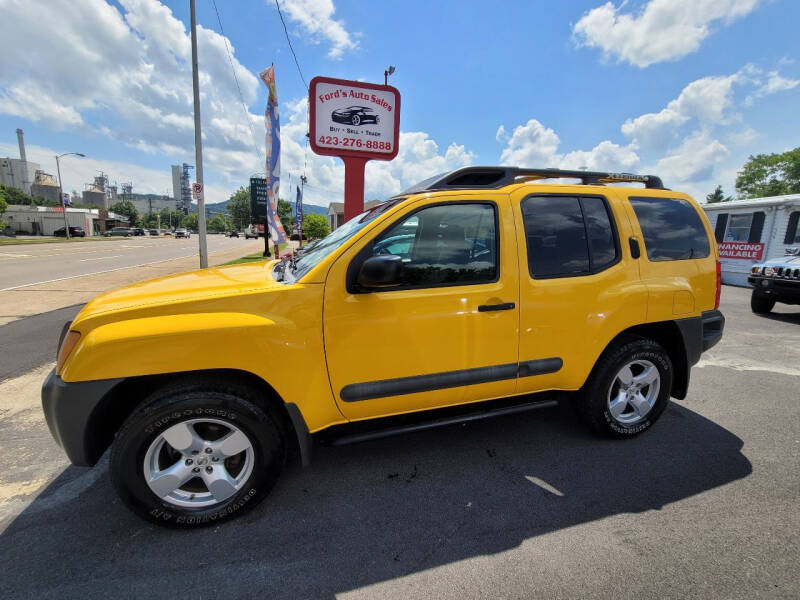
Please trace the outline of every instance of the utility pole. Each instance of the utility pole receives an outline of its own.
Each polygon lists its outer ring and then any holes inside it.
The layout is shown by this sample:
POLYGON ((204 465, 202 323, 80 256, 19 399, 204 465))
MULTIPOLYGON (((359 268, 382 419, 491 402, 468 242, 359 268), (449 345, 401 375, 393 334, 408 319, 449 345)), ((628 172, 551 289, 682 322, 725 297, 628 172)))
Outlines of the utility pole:
POLYGON ((60 170, 59 159, 65 156, 73 155, 81 157, 85 157, 85 155, 81 153, 72 152, 55 156, 57 167, 59 198, 59 203, 61 204, 65 226, 65 235, 67 240, 70 240, 69 226, 66 211, 66 205, 64 201, 60 170))
MULTIPOLYGON (((198 66, 195 0, 190 0, 191 35, 194 111, 195 146, 196 162, 196 180, 202 187, 203 181, 202 148, 198 66)), ((198 223, 200 268, 208 268, 206 229, 206 219, 204 201, 204 194, 198 194, 198 223)))
POLYGON ((304 209, 303 205, 304 199, 304 185, 307 181, 307 178, 305 174, 300 176, 301 184, 301 193, 300 214, 299 239, 299 248, 302 249, 303 247, 303 235, 304 213, 304 209))

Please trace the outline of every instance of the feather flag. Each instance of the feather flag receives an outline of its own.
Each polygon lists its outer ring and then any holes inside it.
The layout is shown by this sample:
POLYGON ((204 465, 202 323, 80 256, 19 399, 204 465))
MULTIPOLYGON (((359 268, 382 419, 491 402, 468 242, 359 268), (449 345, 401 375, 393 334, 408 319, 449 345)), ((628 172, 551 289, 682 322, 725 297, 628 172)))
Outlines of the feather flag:
POLYGON ((268 89, 269 93, 265 116, 266 140, 266 157, 267 201, 267 224, 270 236, 275 244, 283 243, 288 239, 277 214, 277 204, 280 187, 280 126, 278 102, 275 80, 274 66, 272 65, 259 74, 268 89))

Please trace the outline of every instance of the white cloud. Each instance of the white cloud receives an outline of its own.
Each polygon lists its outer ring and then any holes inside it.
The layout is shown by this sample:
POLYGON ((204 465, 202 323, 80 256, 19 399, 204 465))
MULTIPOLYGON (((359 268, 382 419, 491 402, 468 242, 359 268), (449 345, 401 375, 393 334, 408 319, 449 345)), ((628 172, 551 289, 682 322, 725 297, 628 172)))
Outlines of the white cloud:
POLYGON ((506 131, 504 126, 501 124, 498 128, 495 135, 496 141, 501 142, 507 139, 508 139, 508 135, 506 131))
POLYGON ((623 12, 626 2, 617 6, 608 2, 587 12, 572 28, 578 44, 601 49, 606 57, 612 57, 643 68, 655 63, 679 59, 697 50, 712 31, 713 26, 720 24, 726 25, 750 13, 762 0, 650 0, 639 13, 623 12))
POLYGON ((563 155, 559 153, 560 138, 554 130, 543 125, 537 119, 531 119, 524 125, 517 126, 508 140, 507 146, 502 151, 500 159, 501 163, 513 166, 576 169, 585 168, 589 170, 618 171, 627 171, 633 169, 639 162, 639 157, 630 146, 621 146, 607 140, 601 142, 590 150, 576 150, 563 155))
MULTIPOLYGON (((358 49, 357 35, 347 31, 343 21, 333 19, 335 8, 332 0, 282 0, 280 4, 283 12, 287 14, 290 19, 300 24, 304 31, 316 42, 322 37, 332 45, 327 55, 334 59, 339 59, 347 51, 358 49)), ((268 0, 269 5, 274 3, 268 0)))
POLYGON ((715 166, 729 154, 728 148, 719 141, 713 138, 707 130, 699 130, 683 140, 680 146, 670 152, 663 158, 657 161, 654 170, 665 181, 680 183, 693 183, 710 180, 713 175, 715 166))
POLYGON ((768 73, 767 80, 752 94, 745 99, 745 105, 748 106, 752 105, 755 99, 776 93, 782 91, 793 89, 800 84, 800 80, 786 78, 780 75, 778 71, 772 71, 768 73))

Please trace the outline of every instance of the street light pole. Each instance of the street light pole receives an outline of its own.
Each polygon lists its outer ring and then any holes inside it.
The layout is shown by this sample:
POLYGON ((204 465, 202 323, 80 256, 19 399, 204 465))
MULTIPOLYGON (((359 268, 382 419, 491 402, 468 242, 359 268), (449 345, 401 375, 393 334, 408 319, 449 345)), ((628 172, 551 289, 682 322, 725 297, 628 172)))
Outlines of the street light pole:
MULTIPOLYGON (((203 181, 202 148, 200 106, 196 27, 195 0, 190 0, 191 38, 194 109, 194 121, 196 166, 196 180, 202 187, 203 181)), ((203 193, 198 195, 198 223, 200 268, 208 268, 206 229, 206 218, 203 193)))
POLYGON ((68 241, 70 238, 69 228, 66 210, 66 205, 64 201, 62 183, 61 179, 59 159, 65 156, 74 155, 81 157, 86 157, 83 153, 72 152, 70 153, 65 153, 55 156, 57 168, 59 195, 59 201, 62 207, 63 215, 65 226, 65 236, 68 241))

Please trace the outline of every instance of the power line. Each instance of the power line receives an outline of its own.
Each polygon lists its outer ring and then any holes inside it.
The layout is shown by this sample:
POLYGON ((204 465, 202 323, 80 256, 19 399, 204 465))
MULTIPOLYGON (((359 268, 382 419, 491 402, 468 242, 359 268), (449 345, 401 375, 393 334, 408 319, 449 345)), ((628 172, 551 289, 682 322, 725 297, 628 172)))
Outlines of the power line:
POLYGON ((308 91, 308 85, 304 77, 290 39, 284 18, 282 14, 278 0, 275 0, 276 5, 283 27, 288 44, 292 54, 300 77, 303 83, 308 91))
POLYGON ((231 69, 238 93, 246 117, 246 121, 250 130, 256 152, 260 158, 261 153, 259 149, 259 145, 252 124, 249 111, 245 102, 243 96, 233 63, 231 53, 228 46, 228 40, 224 33, 219 12, 215 0, 211 0, 214 7, 221 33, 223 38, 231 69))

